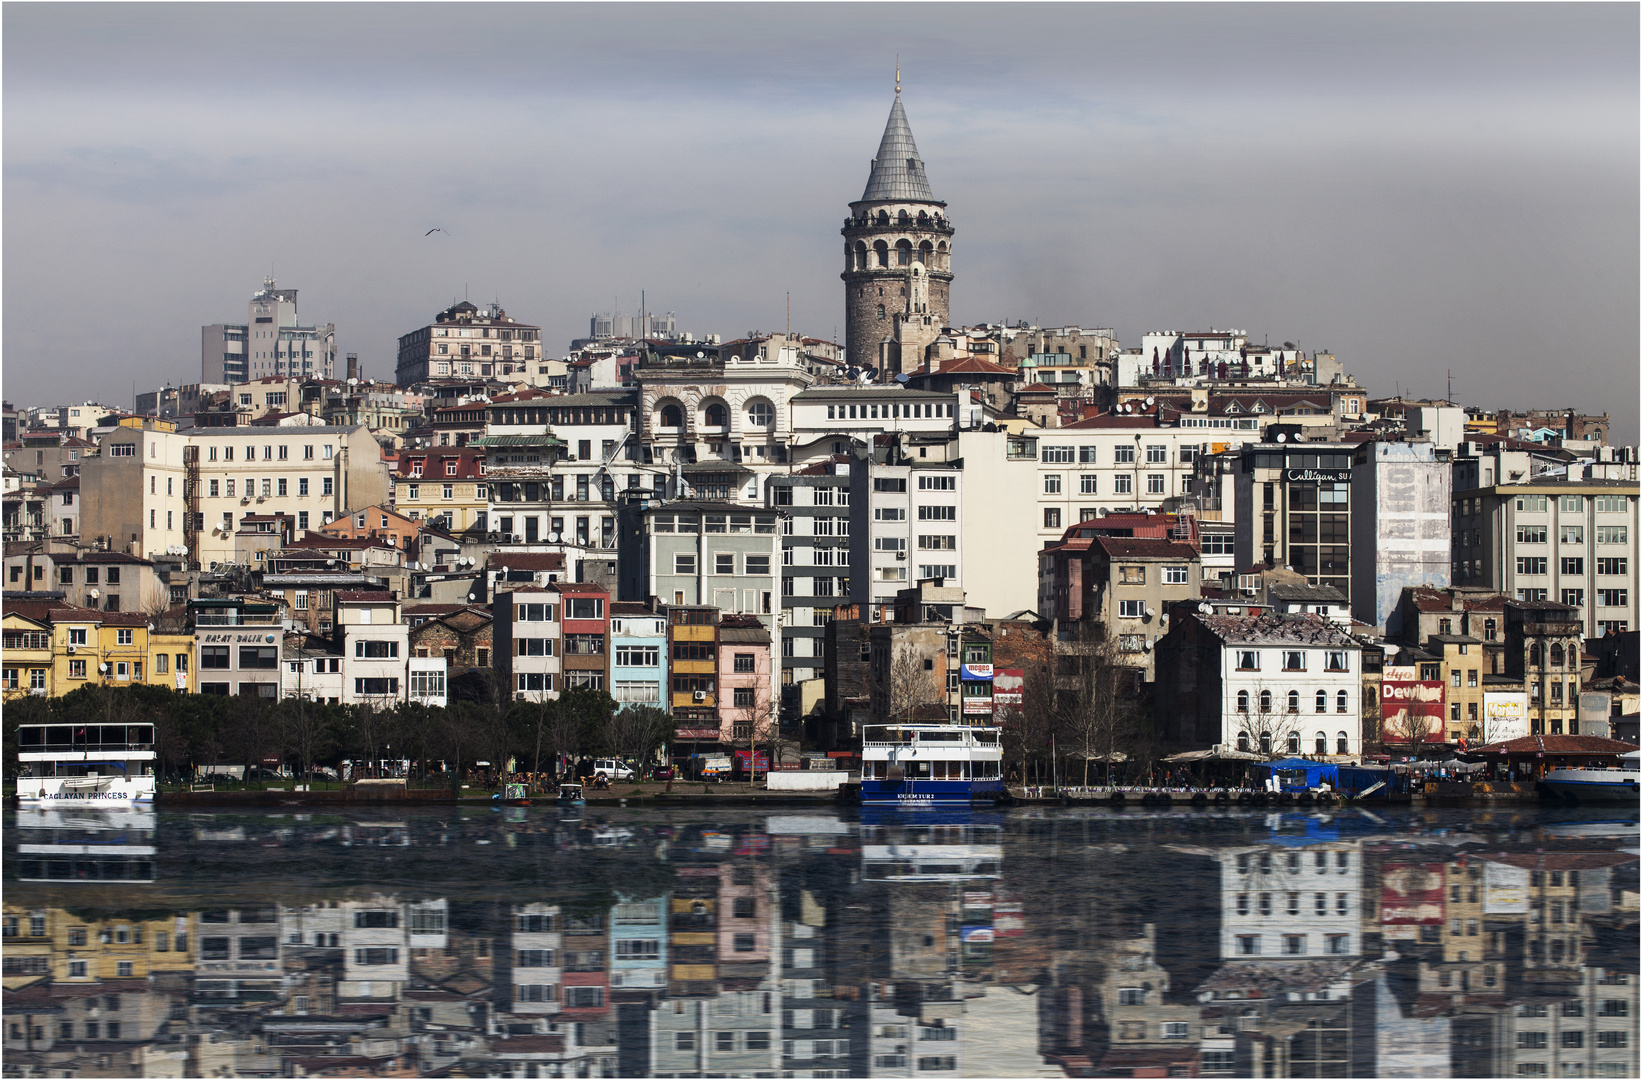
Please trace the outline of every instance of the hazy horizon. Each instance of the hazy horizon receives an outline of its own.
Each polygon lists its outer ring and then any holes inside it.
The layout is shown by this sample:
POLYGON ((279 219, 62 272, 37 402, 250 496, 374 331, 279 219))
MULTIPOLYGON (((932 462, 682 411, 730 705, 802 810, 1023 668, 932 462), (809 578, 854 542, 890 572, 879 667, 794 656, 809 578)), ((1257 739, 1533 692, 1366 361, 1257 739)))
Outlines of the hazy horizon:
POLYGON ((358 351, 368 376, 392 379, 397 339, 465 295, 542 326, 547 352, 561 355, 594 313, 647 304, 696 334, 782 330, 790 291, 793 329, 827 339, 843 332, 841 218, 862 189, 891 100, 898 52, 907 112, 934 191, 955 222, 951 319, 1113 327, 1126 346, 1151 329, 1229 328, 1332 352, 1374 394, 1444 395, 1485 408, 1569 408, 1613 414, 1613 441, 1637 442, 1641 113, 1635 5, 1094 5, 1090 6, 70 5, 11 3, 4 8, 5 397, 19 406, 87 400, 129 407, 131 390, 199 381, 199 326, 239 320, 266 273, 299 290, 302 322, 336 323, 339 352, 358 351))

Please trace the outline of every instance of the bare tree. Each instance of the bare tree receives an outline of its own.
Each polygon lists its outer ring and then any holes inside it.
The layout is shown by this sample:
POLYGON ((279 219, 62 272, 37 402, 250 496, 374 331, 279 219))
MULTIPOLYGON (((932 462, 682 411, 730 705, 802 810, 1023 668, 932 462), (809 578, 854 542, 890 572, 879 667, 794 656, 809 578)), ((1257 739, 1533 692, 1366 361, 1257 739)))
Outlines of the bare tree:
POLYGON ((1237 749, 1273 757, 1282 756, 1290 752, 1290 736, 1298 736, 1302 714, 1281 693, 1260 682, 1250 691, 1245 710, 1239 697, 1236 716, 1238 721, 1237 749))
POLYGON ((674 729, 672 718, 661 708, 651 705, 635 705, 617 709, 612 715, 606 742, 617 756, 641 764, 657 748, 669 739, 674 729))
POLYGON ((946 718, 947 695, 932 657, 922 655, 905 641, 899 649, 893 649, 885 664, 873 663, 873 712, 882 720, 898 720, 904 722, 944 722, 946 718))
POLYGON ((1108 784, 1111 780, 1113 763, 1132 757, 1140 737, 1140 718, 1134 686, 1135 669, 1122 662, 1123 657, 1114 638, 1100 633, 1061 653, 1054 706, 1054 725, 1067 748, 1083 759, 1083 781, 1086 786, 1091 762, 1100 761, 1106 765, 1108 784))

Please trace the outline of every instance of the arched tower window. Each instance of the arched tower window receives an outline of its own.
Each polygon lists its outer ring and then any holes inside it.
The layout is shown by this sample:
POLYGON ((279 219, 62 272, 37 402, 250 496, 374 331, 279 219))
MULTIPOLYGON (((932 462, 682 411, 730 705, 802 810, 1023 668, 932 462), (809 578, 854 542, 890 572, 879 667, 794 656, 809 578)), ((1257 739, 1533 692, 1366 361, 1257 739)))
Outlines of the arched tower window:
POLYGON ((874 249, 877 257, 876 261, 876 265, 882 268, 886 268, 890 265, 889 261, 888 246, 885 241, 879 240, 874 243, 874 249))
POLYGON ((911 219, 909 213, 903 209, 898 214, 897 223, 902 226, 906 226, 910 224, 911 219))
POLYGON ((660 426, 664 428, 677 428, 682 426, 682 410, 678 404, 667 404, 662 407, 660 414, 660 426))
POLYGON ((881 320, 885 318, 885 307, 882 303, 877 306, 877 318, 881 320))
POLYGON ((907 266, 911 265, 912 260, 911 256, 912 250, 911 244, 908 240, 902 239, 896 243, 896 261, 898 266, 907 266))
POLYGON ((887 226, 890 222, 889 216, 886 210, 880 210, 878 213, 876 223, 880 226, 887 226))
POLYGON ((707 405, 704 411, 704 418, 705 426, 709 427, 720 428, 728 426, 728 416, 726 407, 721 403, 715 402, 707 405))
POLYGON ((917 222, 920 227, 926 227, 928 223, 928 216, 926 212, 920 211, 917 216, 917 222))
POLYGON ((1579 664, 1577 646, 1575 645, 1568 645, 1567 662, 1568 666, 1572 668, 1577 668, 1579 664))
POLYGON ((933 248, 929 242, 925 241, 919 245, 917 252, 917 261, 926 266, 931 263, 933 248))
POLYGON ((1552 667, 1557 668, 1561 668, 1565 662, 1565 652, 1561 644, 1557 643, 1551 646, 1550 653, 1550 662, 1552 667))
POLYGON ((863 241, 857 241, 854 250, 854 268, 860 270, 864 270, 868 268, 868 249, 863 241))
POLYGON ((1529 647, 1528 662, 1531 667, 1541 667, 1542 657, 1541 649, 1538 643, 1534 643, 1529 647))

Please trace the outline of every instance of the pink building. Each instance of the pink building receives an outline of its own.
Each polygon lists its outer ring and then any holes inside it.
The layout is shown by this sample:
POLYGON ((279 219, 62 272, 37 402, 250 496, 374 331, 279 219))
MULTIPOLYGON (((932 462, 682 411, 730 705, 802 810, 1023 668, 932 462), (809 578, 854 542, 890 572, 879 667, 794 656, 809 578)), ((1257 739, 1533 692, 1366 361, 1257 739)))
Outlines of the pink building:
POLYGON ((754 739, 765 745, 778 731, 779 695, 771 680, 771 634, 757 616, 725 614, 720 619, 718 653, 718 707, 721 742, 746 749, 754 739))

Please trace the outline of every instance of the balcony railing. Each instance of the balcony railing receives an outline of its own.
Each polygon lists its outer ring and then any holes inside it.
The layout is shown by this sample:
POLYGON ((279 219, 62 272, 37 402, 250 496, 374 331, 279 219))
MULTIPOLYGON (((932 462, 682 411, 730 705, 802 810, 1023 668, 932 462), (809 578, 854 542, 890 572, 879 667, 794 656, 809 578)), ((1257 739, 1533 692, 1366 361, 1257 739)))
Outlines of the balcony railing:
POLYGON ((195 627, 212 626, 283 626, 283 618, 276 614, 213 613, 200 612, 195 615, 195 627))

